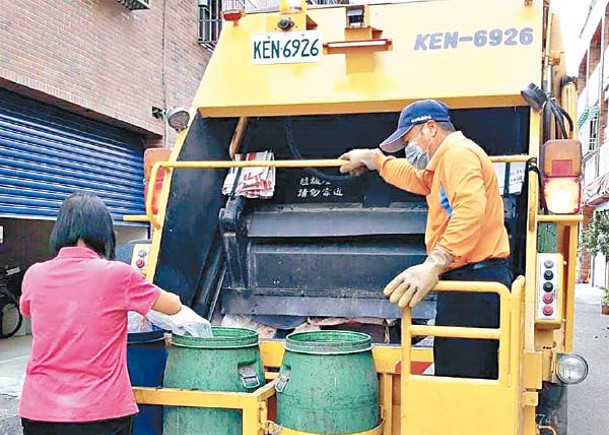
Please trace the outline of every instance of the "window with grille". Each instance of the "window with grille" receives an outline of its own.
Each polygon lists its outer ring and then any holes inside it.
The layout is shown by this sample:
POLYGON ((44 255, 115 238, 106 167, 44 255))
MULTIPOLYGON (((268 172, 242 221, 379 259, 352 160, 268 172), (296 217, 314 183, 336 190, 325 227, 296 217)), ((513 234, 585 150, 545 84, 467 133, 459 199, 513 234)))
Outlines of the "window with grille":
POLYGON ((579 138, 582 144, 582 151, 584 155, 596 150, 598 146, 599 124, 599 112, 598 107, 591 107, 586 109, 579 122, 579 138))
POLYGON ((149 9, 150 7, 150 0, 118 0, 116 1, 131 10, 145 9, 149 9))
POLYGON ((222 25, 222 0, 199 0, 199 32, 198 43, 210 50, 213 50, 218 40, 222 25))

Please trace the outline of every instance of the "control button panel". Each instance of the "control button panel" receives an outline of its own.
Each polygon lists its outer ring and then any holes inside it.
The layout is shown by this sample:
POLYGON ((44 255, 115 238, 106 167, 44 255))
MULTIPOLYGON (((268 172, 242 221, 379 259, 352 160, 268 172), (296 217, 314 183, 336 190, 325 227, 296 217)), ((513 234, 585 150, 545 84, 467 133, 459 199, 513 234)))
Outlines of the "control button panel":
POLYGON ((142 273, 146 274, 149 261, 150 244, 135 244, 133 250, 131 262, 131 266, 142 273))
POLYGON ((562 305, 563 283, 562 279, 563 263, 563 258, 561 254, 551 253, 538 253, 537 295, 536 304, 536 322, 539 326, 543 326, 551 328, 556 328, 560 327, 562 320, 562 305))

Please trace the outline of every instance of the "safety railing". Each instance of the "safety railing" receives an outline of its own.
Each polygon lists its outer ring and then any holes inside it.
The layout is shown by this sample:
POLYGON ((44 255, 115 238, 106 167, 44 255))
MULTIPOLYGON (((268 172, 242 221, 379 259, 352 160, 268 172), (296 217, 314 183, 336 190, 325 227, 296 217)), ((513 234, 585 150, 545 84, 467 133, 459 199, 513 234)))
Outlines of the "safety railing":
POLYGON ((403 311, 402 327, 402 337, 403 346, 402 365, 403 369, 402 374, 405 378, 412 376, 410 372, 411 353, 412 349, 411 340, 414 337, 428 336, 450 338, 485 339, 499 340, 499 372, 498 383, 507 385, 509 372, 510 341, 511 335, 510 325, 511 321, 510 317, 514 308, 511 303, 512 295, 507 287, 501 283, 493 282, 469 281, 441 281, 433 291, 438 292, 494 293, 500 297, 500 315, 499 328, 480 328, 464 327, 412 325, 412 311, 408 309, 403 311))
POLYGON ((275 385, 277 381, 273 380, 251 393, 224 392, 212 391, 198 391, 167 388, 133 387, 136 402, 140 404, 221 409, 242 410, 242 435, 258 435, 265 434, 269 425, 267 401, 275 392, 275 385))
MULTIPOLYGON (((135 397, 137 404, 202 408, 211 409, 223 409, 240 410, 242 414, 242 435, 314 435, 309 433, 289 429, 281 426, 269 419, 269 413, 268 400, 275 395, 275 386, 277 378, 268 383, 251 393, 244 393, 213 391, 201 391, 166 388, 133 387, 135 397)), ((353 435, 384 435, 384 422, 381 418, 379 425, 370 430, 353 435)), ((272 373, 266 372, 266 378, 276 378, 272 373)))
MULTIPOLYGON (((152 167, 149 182, 150 186, 155 186, 159 169, 163 168, 167 170, 178 169, 204 169, 208 170, 219 169, 244 168, 264 167, 267 168, 329 168, 333 167, 337 168, 345 164, 345 160, 335 159, 315 159, 313 160, 287 160, 265 161, 165 161, 156 162, 152 167)), ((162 226, 153 213, 153 201, 154 189, 149 189, 145 202, 147 219, 156 230, 162 226)), ((525 162, 531 157, 527 155, 515 155, 511 156, 495 156, 491 157, 491 161, 498 163, 502 162, 506 163, 525 162)))
MULTIPOLYGON (((430 388, 435 385, 437 397, 442 397, 441 391, 452 389, 460 385, 464 392, 471 386, 485 386, 491 389, 493 385, 502 390, 496 396, 488 395, 492 398, 511 397, 513 401, 522 400, 520 385, 520 367, 522 352, 522 318, 525 278, 521 275, 513 282, 511 291, 501 283, 495 282, 463 281, 441 281, 433 291, 442 292, 493 293, 499 295, 500 315, 499 328, 478 328, 443 326, 424 326, 412 324, 412 314, 409 308, 403 310, 402 325, 402 357, 401 402, 402 430, 419 430, 408 425, 407 413, 413 411, 407 407, 408 387, 410 382, 422 381, 430 388), (498 340, 498 379, 494 380, 415 375, 411 373, 412 337, 426 336, 474 339, 487 339, 498 340)), ((492 411, 498 413, 514 414, 519 407, 513 406, 504 410, 498 407, 492 411)), ((442 406, 436 402, 428 406, 442 406)), ((469 415, 470 420, 477 417, 473 415, 469 415)), ((467 402, 467 397, 463 395, 463 400, 467 402)), ((456 408, 460 404, 454 404, 456 408)))

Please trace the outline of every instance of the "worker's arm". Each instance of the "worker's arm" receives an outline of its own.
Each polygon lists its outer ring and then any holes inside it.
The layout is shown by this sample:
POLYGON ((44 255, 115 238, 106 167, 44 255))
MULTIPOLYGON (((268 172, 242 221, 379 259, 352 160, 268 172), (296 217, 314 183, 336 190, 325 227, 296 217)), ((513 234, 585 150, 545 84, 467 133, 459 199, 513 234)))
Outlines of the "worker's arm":
POLYGON ((387 157, 378 149, 356 149, 344 154, 339 158, 348 162, 339 169, 343 173, 349 173, 353 175, 358 175, 367 170, 377 170, 382 178, 390 184, 402 189, 416 194, 425 195, 429 195, 429 184, 425 182, 424 175, 426 171, 415 169, 406 159, 397 159, 393 157, 387 157))
POLYGON ((402 308, 408 306, 413 307, 423 300, 438 283, 440 275, 446 271, 453 261, 452 255, 442 247, 437 246, 428 256, 424 263, 409 267, 393 279, 384 289, 384 295, 390 299, 390 302, 397 304, 402 308))
POLYGON ((168 292, 162 289, 155 303, 153 304, 152 309, 153 310, 164 314, 171 315, 177 314, 182 308, 182 304, 178 295, 168 292))
POLYGON ((147 280, 140 272, 133 269, 129 266, 125 265, 129 268, 130 274, 129 282, 126 293, 126 307, 127 311, 135 311, 145 316, 151 309, 167 315, 173 315, 179 312, 182 306, 179 297, 175 294, 166 291, 147 280))
POLYGON ((405 159, 397 159, 392 157, 385 156, 381 154, 375 158, 375 162, 380 176, 387 182, 401 189, 417 194, 426 196, 430 193, 429 184, 425 182, 424 175, 426 170, 419 170, 415 168, 405 159))
POLYGON ((455 260, 471 252, 478 242, 482 235, 481 230, 485 217, 487 201, 482 170, 482 163, 477 155, 472 151, 465 148, 457 147, 446 151, 445 159, 449 161, 458 162, 458 164, 446 165, 441 175, 441 183, 450 207, 452 209, 448 227, 437 243, 452 254, 455 260))

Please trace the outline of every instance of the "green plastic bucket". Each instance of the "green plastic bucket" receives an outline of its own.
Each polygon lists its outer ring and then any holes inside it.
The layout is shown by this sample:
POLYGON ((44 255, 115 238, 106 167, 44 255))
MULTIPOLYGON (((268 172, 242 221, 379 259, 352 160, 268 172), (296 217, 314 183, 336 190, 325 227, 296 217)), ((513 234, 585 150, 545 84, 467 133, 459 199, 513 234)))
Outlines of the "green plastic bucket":
MULTIPOLYGON (((212 327, 213 338, 200 338, 172 335, 163 383, 163 387, 207 391, 252 392, 264 384, 264 369, 262 364, 258 345, 259 337, 256 331, 240 328, 212 327)), ((163 435, 242 435, 241 411, 214 408, 174 407, 165 407, 163 423, 163 435)))
POLYGON ((312 331, 290 334, 286 340, 286 350, 276 386, 277 396, 277 423, 286 428, 297 431, 320 434, 352 434, 374 429, 379 423, 378 381, 371 350, 371 338, 366 334, 348 331, 312 331))

